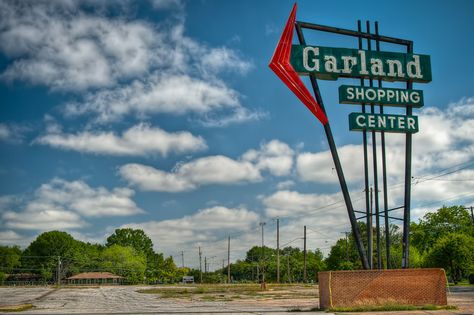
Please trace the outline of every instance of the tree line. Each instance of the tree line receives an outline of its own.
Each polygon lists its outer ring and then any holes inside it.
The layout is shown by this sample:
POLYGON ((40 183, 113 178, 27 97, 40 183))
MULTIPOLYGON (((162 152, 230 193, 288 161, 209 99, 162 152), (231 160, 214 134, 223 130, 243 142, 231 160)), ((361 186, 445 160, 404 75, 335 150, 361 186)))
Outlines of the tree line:
POLYGON ((156 253, 153 249, 153 244, 150 238, 140 229, 123 228, 125 229, 116 229, 114 233, 108 237, 105 245, 87 243, 74 239, 70 234, 60 231, 53 231, 42 233, 23 251, 17 246, 0 246, 0 280, 7 280, 7 275, 11 274, 26 273, 38 276, 39 280, 46 283, 54 282, 82 272, 110 272, 123 277, 127 283, 133 284, 146 282, 150 283, 161 282, 169 283, 178 281, 189 272, 187 268, 177 268, 171 256, 166 258, 162 253, 156 253))
MULTIPOLYGON (((128 283, 172 283, 180 281, 184 275, 193 275, 196 282, 217 283, 227 281, 228 266, 223 264, 223 268, 210 272, 198 269, 178 268, 172 258, 154 251, 152 241, 142 230, 126 228, 117 230, 108 237, 105 245, 86 243, 75 239, 66 232, 56 231, 42 233, 23 251, 17 246, 0 246, 0 281, 5 280, 7 274, 23 272, 33 273, 46 282, 64 278, 84 271, 107 271, 124 277, 128 283)), ((410 268, 437 267, 445 269, 449 278, 455 283, 470 277, 470 281, 474 282, 474 218, 465 207, 459 206, 441 207, 435 212, 426 214, 418 223, 412 222, 410 232, 410 268)), ((320 249, 310 250, 306 254, 301 249, 289 246, 283 248, 278 251, 274 248, 254 246, 248 250, 244 258, 233 262, 230 269, 231 280, 235 282, 260 282, 265 274, 266 282, 275 282, 279 279, 283 283, 317 281, 317 272, 328 270, 353 270, 362 268, 352 233, 348 233, 345 237, 339 239, 331 248, 326 258, 320 249)), ((390 224, 390 262, 385 259, 385 233, 381 233, 381 260, 384 268, 401 268, 402 234, 398 226, 390 224)), ((359 222, 365 248, 367 248, 366 224, 359 222)), ((373 262, 377 261, 378 252, 373 252, 373 262)))

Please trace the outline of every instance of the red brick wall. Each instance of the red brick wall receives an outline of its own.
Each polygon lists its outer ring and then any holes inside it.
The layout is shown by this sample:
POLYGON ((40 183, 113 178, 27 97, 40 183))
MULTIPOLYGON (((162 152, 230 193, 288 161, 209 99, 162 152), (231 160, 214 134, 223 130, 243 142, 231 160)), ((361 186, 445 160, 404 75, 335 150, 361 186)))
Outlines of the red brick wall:
POLYGON ((443 269, 396 269, 394 270, 371 270, 349 271, 331 271, 318 273, 319 281, 319 295, 321 308, 339 307, 347 307, 365 305, 379 305, 391 303, 414 305, 423 305, 427 304, 442 305, 447 305, 446 288, 446 277, 443 269))

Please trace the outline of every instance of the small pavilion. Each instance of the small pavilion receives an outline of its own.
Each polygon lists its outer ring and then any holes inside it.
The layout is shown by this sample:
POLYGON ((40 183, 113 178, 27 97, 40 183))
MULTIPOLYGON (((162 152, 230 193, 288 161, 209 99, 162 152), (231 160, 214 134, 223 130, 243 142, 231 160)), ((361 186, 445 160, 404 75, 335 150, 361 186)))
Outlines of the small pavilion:
POLYGON ((121 284, 124 278, 120 276, 113 274, 109 272, 86 272, 77 274, 66 279, 68 284, 77 284, 81 285, 94 284, 121 284))

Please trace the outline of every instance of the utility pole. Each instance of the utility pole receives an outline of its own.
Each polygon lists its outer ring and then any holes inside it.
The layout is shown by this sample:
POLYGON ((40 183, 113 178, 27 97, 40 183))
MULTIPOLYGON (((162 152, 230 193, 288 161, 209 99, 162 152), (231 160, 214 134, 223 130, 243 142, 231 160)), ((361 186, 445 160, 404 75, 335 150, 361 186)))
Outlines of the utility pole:
POLYGON ((340 232, 345 234, 346 248, 346 261, 349 261, 349 251, 348 240, 348 236, 349 232, 345 231, 347 232, 340 232))
POLYGON ((279 240, 279 219, 278 217, 276 221, 277 225, 277 283, 280 283, 280 258, 279 251, 280 253, 279 240))
POLYGON ((306 283, 307 281, 307 258, 306 241, 306 226, 304 226, 304 263, 303 278, 303 282, 306 283))
POLYGON ((470 209, 471 213, 471 217, 473 225, 474 225, 474 217, 473 206, 471 206, 470 209))
POLYGON ((367 231, 368 235, 368 260, 370 269, 373 269, 373 237, 372 220, 373 200, 373 189, 374 188, 370 187, 370 203, 368 221, 367 231))
POLYGON ((202 285, 202 258, 201 247, 199 247, 199 258, 200 274, 200 282, 202 285))
POLYGON ((204 272, 206 274, 208 269, 207 262, 207 256, 205 256, 204 265, 205 265, 204 272))
POLYGON ((228 243, 227 260, 228 265, 227 268, 227 283, 230 283, 231 281, 230 259, 230 235, 228 238, 228 243))
POLYGON ((184 268, 184 251, 181 251, 181 255, 182 265, 183 270, 184 268))
POLYGON ((61 260, 59 255, 57 258, 57 285, 59 288, 60 284, 60 276, 61 260))
POLYGON ((262 277, 261 288, 264 289, 265 289, 266 285, 265 284, 265 270, 264 261, 265 259, 264 254, 265 256, 264 249, 264 227, 266 223, 264 222, 260 222, 262 236, 261 237, 262 245, 261 262, 262 260, 261 266, 262 264, 262 277))
POLYGON ((290 256, 288 253, 287 258, 287 272, 288 282, 291 283, 291 279, 290 266, 290 256))
POLYGON ((257 282, 261 281, 260 280, 260 270, 258 262, 257 263, 256 268, 256 272, 257 282))

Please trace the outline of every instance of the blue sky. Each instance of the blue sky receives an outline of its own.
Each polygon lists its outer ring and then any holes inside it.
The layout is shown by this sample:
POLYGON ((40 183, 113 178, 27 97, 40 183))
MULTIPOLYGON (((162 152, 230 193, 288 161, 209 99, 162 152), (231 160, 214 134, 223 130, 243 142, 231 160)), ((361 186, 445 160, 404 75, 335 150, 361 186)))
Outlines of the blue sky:
MULTIPOLYGON (((95 2, 86 1, 1 1, 0 10, 0 243, 25 246, 39 233, 53 229, 65 230, 85 241, 102 242, 115 228, 129 226, 144 229, 151 237, 158 251, 175 256, 185 250, 185 265, 196 266, 198 245, 217 262, 225 258, 226 237, 231 234, 233 242, 232 260, 242 257, 244 250, 259 243, 258 223, 264 221, 267 245, 275 246, 275 218, 280 217, 282 244, 301 237, 304 224, 308 226, 309 249, 322 248, 324 252, 349 226, 322 126, 270 70, 268 64, 293 3, 289 1, 194 1, 167 0, 95 2)), ((415 53, 431 55, 433 81, 428 84, 415 84, 414 88, 424 90, 425 107, 414 112, 420 119, 420 132, 414 135, 413 170, 413 220, 445 204, 473 205, 474 114, 472 17, 473 3, 469 1, 392 1, 299 1, 297 20, 352 29, 356 28, 357 19, 379 21, 381 34, 413 40, 415 53)), ((359 84, 357 79, 345 79, 336 81, 320 81, 322 93, 356 209, 364 209, 361 135, 348 129, 348 113, 361 110, 356 106, 338 104, 337 87, 343 84, 359 84)), ((395 134, 387 137, 390 206, 401 206, 404 154, 404 137, 395 134)), ((356 39, 305 31, 307 42, 314 45, 356 48, 356 39)), ((400 51, 399 47, 382 44, 382 50, 400 51)), ((290 245, 302 246, 300 239, 290 245)))

